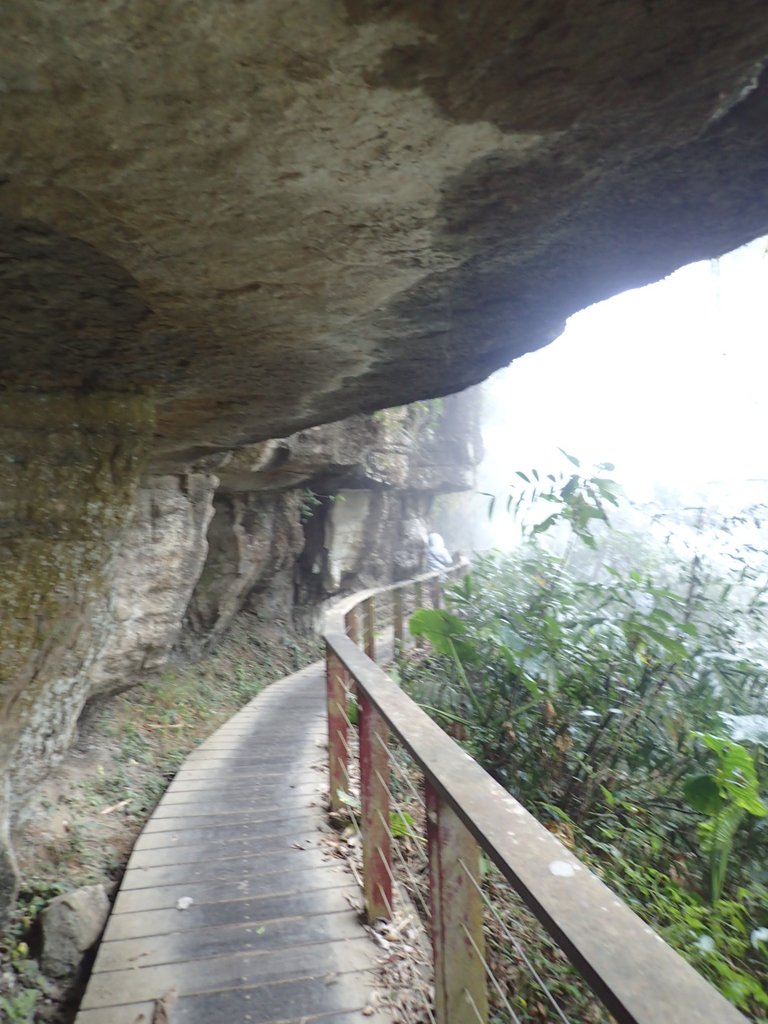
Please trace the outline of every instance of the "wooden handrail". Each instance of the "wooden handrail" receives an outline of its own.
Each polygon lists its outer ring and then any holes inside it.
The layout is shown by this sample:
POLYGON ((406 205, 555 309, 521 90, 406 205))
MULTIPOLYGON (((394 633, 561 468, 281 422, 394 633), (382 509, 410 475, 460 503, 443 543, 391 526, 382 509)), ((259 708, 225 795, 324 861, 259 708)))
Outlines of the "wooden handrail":
MULTIPOLYGON (((329 757, 343 761, 346 753, 346 733, 343 749, 335 732, 340 700, 333 686, 354 686, 366 709, 367 723, 360 733, 361 763, 369 763, 372 754, 364 748, 366 736, 391 731, 409 752, 424 775, 431 799, 447 807, 497 867, 620 1024, 746 1024, 746 1018, 669 946, 456 743, 369 658, 346 633, 345 619, 362 603, 384 593, 403 592, 416 583, 440 583, 444 574, 428 574, 413 580, 356 596, 330 612, 324 636, 328 658, 329 712, 329 757)), ((477 1020, 477 998, 473 1014, 466 1017, 436 975, 436 1009, 438 1024, 463 1024, 464 1020, 477 1020)), ((455 980, 468 965, 462 962, 446 973, 455 980)), ((382 898, 372 904, 374 916, 382 916, 382 898)), ((432 892, 432 907, 441 910, 439 893, 432 892)), ((331 801, 334 805, 334 772, 331 768, 331 801)), ((381 852, 367 863, 374 866, 383 857, 381 852)), ((436 962, 444 952, 435 948, 436 962)), ((465 986, 477 983, 473 980, 460 982, 465 986)), ((433 946, 442 939, 433 934, 433 946)), ((443 927, 443 938, 451 932, 443 927)))

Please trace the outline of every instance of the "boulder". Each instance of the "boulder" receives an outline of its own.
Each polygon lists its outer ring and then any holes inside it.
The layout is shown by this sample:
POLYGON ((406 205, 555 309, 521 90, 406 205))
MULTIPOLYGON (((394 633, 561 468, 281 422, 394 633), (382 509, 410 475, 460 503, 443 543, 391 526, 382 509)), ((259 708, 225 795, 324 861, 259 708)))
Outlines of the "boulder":
POLYGON ((109 913, 110 905, 103 885, 98 884, 80 888, 55 898, 42 913, 43 950, 40 964, 46 973, 54 977, 65 977, 75 975, 80 968, 84 958, 100 938, 109 913))

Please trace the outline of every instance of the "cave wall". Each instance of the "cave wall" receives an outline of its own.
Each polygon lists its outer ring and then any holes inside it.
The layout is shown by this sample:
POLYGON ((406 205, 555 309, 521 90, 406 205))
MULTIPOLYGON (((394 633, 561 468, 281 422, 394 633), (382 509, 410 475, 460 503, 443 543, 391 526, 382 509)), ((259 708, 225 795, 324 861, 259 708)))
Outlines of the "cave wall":
POLYGON ((107 634, 103 599, 111 584, 124 532, 131 515, 154 424, 151 403, 142 397, 64 392, 54 395, 4 395, 0 407, 0 555, 0 777, 0 916, 15 888, 15 866, 8 838, 11 816, 25 796, 71 742, 76 722, 89 694, 88 671, 107 634))
POLYGON ((180 636, 184 617, 194 587, 208 555, 208 527, 214 513, 213 499, 217 482, 216 477, 191 474, 180 476, 150 476, 140 482, 132 511, 110 574, 110 582, 104 593, 103 608, 100 613, 102 624, 102 641, 85 674, 88 698, 105 695, 143 681, 152 673, 162 668, 180 636))
POLYGON ((214 501, 215 514, 208 532, 209 554, 190 601, 187 616, 187 637, 193 644, 212 645, 226 630, 233 617, 244 609, 260 617, 284 619, 303 629, 313 628, 325 602, 343 593, 404 578, 422 567, 432 505, 437 495, 471 489, 482 452, 480 433, 481 390, 473 389, 438 401, 396 408, 311 429, 235 452, 218 466, 219 485, 214 501))
POLYGON ((294 566, 304 544, 300 515, 302 495, 297 489, 284 492, 244 492, 218 491, 213 502, 213 515, 208 532, 208 555, 191 596, 186 615, 189 632, 208 645, 212 644, 225 632, 235 615, 247 606, 263 618, 291 620, 293 605, 294 566))

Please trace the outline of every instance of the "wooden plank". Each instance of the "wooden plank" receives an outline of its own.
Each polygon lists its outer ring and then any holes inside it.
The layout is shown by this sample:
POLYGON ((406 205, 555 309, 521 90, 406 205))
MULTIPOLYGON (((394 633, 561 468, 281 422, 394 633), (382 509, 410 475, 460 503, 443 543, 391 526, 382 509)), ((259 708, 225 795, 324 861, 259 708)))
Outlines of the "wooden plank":
POLYGON ((337 959, 350 970, 370 967, 370 942, 362 933, 355 916, 350 913, 319 917, 291 919, 259 925, 212 928, 102 944, 94 968, 94 979, 98 984, 95 994, 84 1001, 83 1005, 102 1005, 107 999, 111 1006, 130 999, 130 992, 111 993, 109 983, 119 973, 141 971, 140 982, 161 993, 171 985, 164 980, 176 973, 178 991, 205 991, 229 978, 229 984, 254 983, 305 976, 332 969, 337 959), (149 968, 164 967, 163 979, 150 981, 149 968), (185 963, 195 965, 184 986, 180 984, 185 963), (236 972, 227 968, 227 961, 236 958, 241 961, 236 972), (321 963, 315 950, 329 945, 334 948, 325 952, 321 963), (348 951, 339 945, 349 941, 348 951), (195 970, 201 975, 196 983, 195 970), (212 967, 205 964, 215 960, 212 967))
POLYGON ((155 1020, 155 1000, 174 987, 179 997, 169 1013, 172 1024, 209 1024, 213 1021, 254 1022, 324 1019, 328 1024, 361 1021, 378 952, 359 924, 360 893, 347 868, 325 848, 323 807, 328 781, 322 765, 325 755, 324 668, 319 664, 293 686, 278 684, 217 732, 183 764, 134 850, 104 936, 78 1022, 84 1024, 135 1024, 143 1013, 143 1024, 155 1020), (185 910, 177 909, 182 896, 194 900, 185 910))
POLYGON ((287 895, 303 891, 308 892, 340 886, 349 878, 342 869, 332 865, 326 865, 322 868, 308 871, 276 871, 268 875, 258 874, 245 876, 239 880, 228 880, 217 882, 198 882, 145 889, 119 891, 115 904, 115 911, 120 913, 133 912, 176 906, 179 899, 191 897, 195 902, 207 902, 228 901, 244 897, 254 897, 272 895, 287 895))
POLYGON ((181 818, 184 827, 173 831, 147 832, 141 834, 133 849, 143 850, 175 845, 186 845, 212 841, 224 843, 235 839, 258 839, 258 848, 280 851, 288 848, 296 841, 302 841, 312 834, 312 828, 302 829, 288 822, 283 825, 275 823, 269 836, 261 826, 262 822, 251 824, 245 823, 223 827, 191 828, 189 819, 181 818))
POLYGON ((217 786, 232 790, 233 795, 242 798, 248 795, 268 795, 281 792, 288 794, 292 790, 302 787, 327 785, 327 779, 318 767, 307 768, 303 772, 295 771, 288 775, 284 773, 278 776, 258 771, 254 773, 241 771, 239 767, 220 766, 203 774, 185 774, 177 777, 167 791, 170 796, 182 791, 179 786, 195 784, 206 784, 210 787, 217 786))
POLYGON ((343 912, 360 902, 360 888, 349 878, 343 885, 310 893, 271 895, 255 899, 248 897, 210 903, 195 903, 182 913, 175 906, 137 913, 113 912, 109 918, 103 942, 167 933, 174 931, 234 924, 260 923, 285 917, 307 917, 343 912))
MULTIPOLYGON (((215 1022, 230 1022, 238 1024, 284 1024, 304 1021, 308 1024, 324 1016, 333 1021, 341 1021, 344 1014, 356 1015, 359 1022, 369 1019, 361 1016, 361 1010, 368 1000, 372 985, 371 974, 361 971, 309 979, 268 984, 262 986, 179 998, 172 1006, 172 1024, 211 1024, 215 1022)), ((123 1006, 84 1010, 77 1017, 76 1024, 135 1024, 143 1013, 146 1024, 151 1022, 155 1007, 155 1002, 143 1000, 123 1006)), ((382 1017, 376 1016, 376 1024, 383 1024, 382 1017)))
POLYGON ((126 873, 121 884, 121 889, 125 891, 193 882, 224 880, 258 874, 270 874, 294 865, 297 869, 306 870, 317 868, 328 862, 331 856, 326 847, 314 849, 289 850, 281 856, 279 866, 275 862, 274 854, 238 856, 225 859, 199 859, 197 863, 177 863, 154 867, 131 866, 126 873))
POLYGON ((229 827, 237 823, 250 825, 253 832, 261 831, 265 834, 274 834, 278 831, 276 826, 281 826, 279 831, 283 831, 283 826, 297 830, 317 830, 324 819, 317 813, 313 814, 307 808, 289 809, 271 808, 252 812, 247 807, 218 814, 205 813, 206 808, 210 813, 212 804, 202 805, 185 805, 182 816, 177 809, 175 815, 153 817, 145 829, 145 834, 167 831, 178 831, 187 828, 208 828, 229 827))
MULTIPOLYGON (((199 843, 187 846, 172 845, 154 849, 134 851, 128 863, 127 870, 158 867, 176 864, 180 865, 209 860, 214 862, 248 857, 252 862, 266 858, 274 859, 275 854, 273 850, 255 849, 251 838, 223 843, 219 842, 199 843)), ((322 841, 304 845, 303 849, 309 852, 314 849, 321 851, 326 849, 326 844, 322 841)), ((290 846, 286 854, 301 855, 301 851, 290 846)))
POLYGON ((265 798, 258 794, 241 796, 237 794, 216 793, 212 798, 209 794, 175 794, 157 806, 153 815, 163 818, 172 817, 179 814, 190 815, 201 814, 230 814, 267 815, 278 816, 282 810, 284 814, 310 807, 306 794, 295 794, 291 789, 281 795, 265 798), (185 799, 176 799, 177 796, 185 799))

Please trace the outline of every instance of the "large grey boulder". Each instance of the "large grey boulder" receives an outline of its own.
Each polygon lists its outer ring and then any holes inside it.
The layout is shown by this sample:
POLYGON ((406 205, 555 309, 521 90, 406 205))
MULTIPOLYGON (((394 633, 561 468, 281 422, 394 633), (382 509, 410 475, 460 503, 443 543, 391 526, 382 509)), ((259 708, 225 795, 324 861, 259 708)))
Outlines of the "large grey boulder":
POLYGON ((103 885, 99 884, 80 888, 55 898, 42 913, 43 950, 40 964, 46 973, 54 977, 64 977, 74 975, 78 970, 85 956, 93 947, 101 936, 109 913, 110 905, 103 885))

